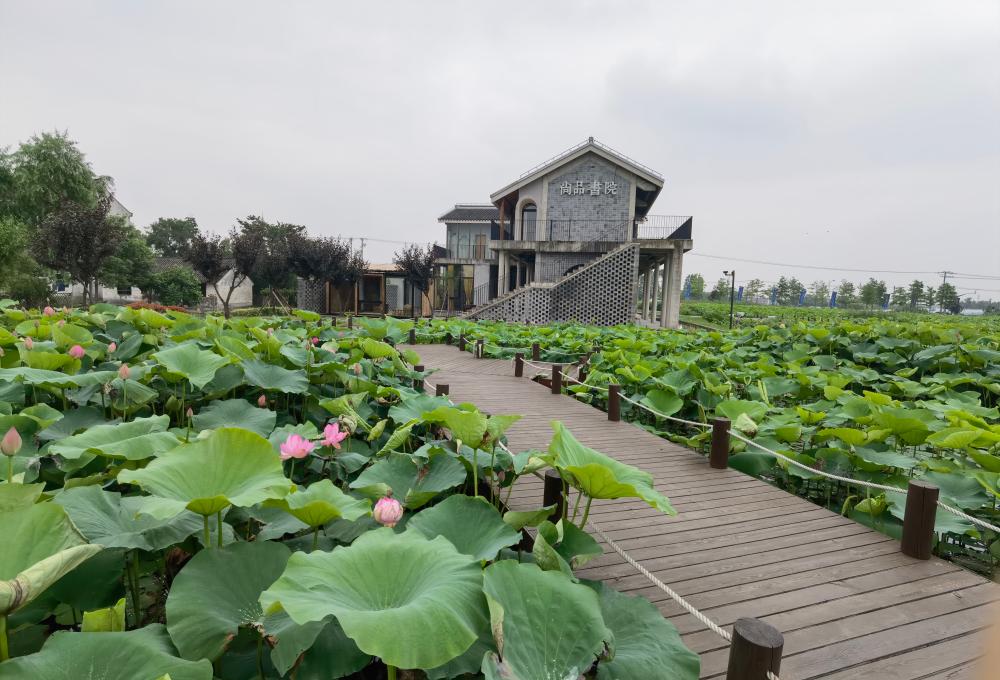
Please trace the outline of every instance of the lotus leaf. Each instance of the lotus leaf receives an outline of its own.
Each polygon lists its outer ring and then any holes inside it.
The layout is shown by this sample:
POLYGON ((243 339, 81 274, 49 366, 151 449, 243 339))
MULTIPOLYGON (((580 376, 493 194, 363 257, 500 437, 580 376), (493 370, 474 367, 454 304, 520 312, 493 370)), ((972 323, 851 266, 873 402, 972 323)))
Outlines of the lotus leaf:
POLYGON ((481 561, 492 561, 501 549, 516 544, 521 538, 520 534, 505 522, 496 508, 483 498, 455 494, 438 504, 415 515, 407 524, 407 531, 416 531, 429 538, 443 536, 450 541, 459 552, 481 561))

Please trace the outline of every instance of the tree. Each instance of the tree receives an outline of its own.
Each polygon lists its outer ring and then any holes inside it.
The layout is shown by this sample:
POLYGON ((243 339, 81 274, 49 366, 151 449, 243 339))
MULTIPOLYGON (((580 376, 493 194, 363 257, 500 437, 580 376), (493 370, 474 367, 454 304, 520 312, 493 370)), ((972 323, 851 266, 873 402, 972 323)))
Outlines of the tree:
POLYGON ((728 278, 723 277, 723 278, 718 279, 709 295, 710 300, 716 301, 729 298, 730 282, 728 278))
POLYGON ((783 276, 779 278, 777 286, 777 300, 780 305, 797 305, 799 300, 800 294, 804 287, 795 277, 788 278, 783 276))
MULTIPOLYGON (((98 279, 103 283, 117 287, 137 287, 145 291, 149 288, 153 275, 153 253, 140 231, 131 225, 124 225, 122 229, 122 239, 116 252, 107 258, 98 275, 98 279)), ((109 217, 109 219, 121 219, 119 218, 109 217)))
POLYGON ((926 304, 928 308, 933 308, 937 301, 937 291, 933 286, 927 285, 924 290, 924 304, 926 304))
MULTIPOLYGON (((400 270, 407 282, 411 285, 411 289, 419 290, 422 295, 426 295, 429 290, 431 280, 433 273, 433 265, 435 258, 433 245, 429 245, 423 248, 416 244, 411 244, 400 251, 394 252, 393 261, 400 270)), ((417 316, 417 307, 415 296, 411 295, 413 315, 417 316)))
POLYGON ((861 301, 869 308, 881 305, 887 289, 887 284, 883 281, 870 278, 867 282, 863 284, 860 290, 861 301))
POLYGON ((359 253, 352 251, 350 242, 337 238, 325 237, 314 238, 303 235, 297 235, 290 240, 289 264, 292 272, 297 276, 312 283, 324 282, 328 281, 334 284, 333 293, 339 297, 341 286, 345 284, 353 285, 361 276, 367 265, 359 253))
POLYGON ((700 274, 688 274, 685 280, 684 290, 689 291, 689 298, 696 300, 703 299, 705 294, 705 282, 704 277, 700 274))
POLYGON ((259 249, 252 271, 248 272, 258 290, 280 290, 287 291, 294 290, 294 277, 290 267, 291 252, 294 242, 306 236, 305 226, 279 222, 270 223, 259 217, 252 215, 237 221, 240 233, 244 235, 245 239, 259 244, 259 249))
POLYGON ((762 280, 756 278, 749 281, 746 285, 744 291, 744 299, 746 302, 755 303, 764 293, 764 284, 762 280))
POLYGON ((181 218, 165 218, 161 217, 147 227, 146 241, 156 254, 163 257, 175 257, 184 258, 189 250, 192 241, 199 232, 197 222, 193 217, 181 218))
POLYGON ((944 282, 937 290, 936 298, 939 306, 942 310, 947 310, 953 314, 957 314, 962 310, 960 299, 954 286, 950 283, 944 282))
POLYGON ((816 306, 825 306, 829 303, 830 295, 830 287, 826 281, 815 281, 810 285, 808 298, 809 304, 816 306))
POLYGON ((905 287, 895 286, 892 291, 891 296, 891 304, 895 307, 902 308, 908 305, 909 301, 909 290, 905 287))
POLYGON ((855 285, 851 282, 846 280, 842 280, 837 290, 839 301, 842 304, 848 304, 854 301, 855 293, 855 285))
POLYGON ((196 273, 200 274, 205 280, 223 306, 223 313, 226 318, 230 317, 230 304, 233 293, 250 277, 263 250, 263 243, 258 230, 237 230, 234 226, 226 239, 218 234, 204 235, 200 233, 192 240, 187 259, 196 273))
POLYGON ((198 303, 202 299, 201 285, 198 279, 189 267, 181 265, 175 265, 153 275, 148 285, 150 296, 162 304, 190 306, 198 303))
POLYGON ((910 307, 915 309, 918 305, 922 304, 924 299, 924 283, 918 280, 913 280, 908 287, 909 303, 910 307))
POLYGON ((108 216, 112 197, 109 193, 92 207, 76 203, 69 203, 44 219, 37 229, 32 245, 33 254, 40 263, 53 269, 67 272, 72 280, 83 285, 83 305, 93 298, 99 274, 107 259, 116 253, 125 235, 125 225, 121 219, 108 216))

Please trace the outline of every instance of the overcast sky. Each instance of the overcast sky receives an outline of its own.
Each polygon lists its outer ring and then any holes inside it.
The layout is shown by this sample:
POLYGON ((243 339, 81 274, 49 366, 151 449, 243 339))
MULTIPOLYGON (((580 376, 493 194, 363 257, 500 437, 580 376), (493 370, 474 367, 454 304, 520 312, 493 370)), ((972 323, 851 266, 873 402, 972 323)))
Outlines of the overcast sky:
MULTIPOLYGON (((117 2, 0 0, 0 145, 13 145, 42 130, 67 129, 99 172, 115 177, 119 197, 142 227, 160 216, 194 216, 203 228, 222 232, 247 213, 306 225, 312 233, 443 243, 444 227, 435 220, 455 202, 482 202, 522 172, 590 135, 656 169, 668 180, 652 213, 694 215, 694 248, 684 267, 713 281, 733 266, 739 281, 793 275, 804 281, 867 278, 868 274, 770 266, 710 256, 870 270, 951 271, 998 277, 992 281, 956 280, 961 292, 1000 299, 1000 3, 975 1, 601 2, 117 2)), ((368 241, 366 255, 371 262, 389 261, 398 244, 368 241)), ((919 277, 940 284, 940 274, 875 274, 893 284, 919 277)))

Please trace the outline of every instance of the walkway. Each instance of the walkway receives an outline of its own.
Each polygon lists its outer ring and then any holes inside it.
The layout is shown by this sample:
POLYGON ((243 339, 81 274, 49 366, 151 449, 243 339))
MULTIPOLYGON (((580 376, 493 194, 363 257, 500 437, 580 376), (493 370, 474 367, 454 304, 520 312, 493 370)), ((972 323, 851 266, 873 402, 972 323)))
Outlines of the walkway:
MULTIPOLYGON (((582 443, 653 474, 657 488, 668 496, 679 514, 665 517, 639 501, 595 501, 590 518, 646 568, 716 622, 728 629, 741 616, 763 619, 783 632, 785 641, 781 680, 871 678, 881 680, 972 679, 983 636, 982 630, 991 620, 990 602, 1000 599, 1000 586, 936 557, 924 562, 902 555, 897 541, 735 470, 712 470, 702 456, 630 424, 609 422, 604 412, 528 380, 533 370, 525 366, 525 378, 514 378, 512 362, 477 358, 446 345, 415 345, 426 367, 437 370, 427 381, 449 385, 452 400, 472 402, 488 413, 525 415, 508 433, 511 450, 545 449, 551 436, 550 421, 560 419, 582 443)), ((702 656, 702 678, 725 677, 728 646, 606 546, 604 554, 576 572, 583 578, 600 579, 619 590, 649 597, 680 630, 687 645, 702 656)), ((519 510, 541 507, 542 481, 529 477, 519 480, 510 504, 519 510)))

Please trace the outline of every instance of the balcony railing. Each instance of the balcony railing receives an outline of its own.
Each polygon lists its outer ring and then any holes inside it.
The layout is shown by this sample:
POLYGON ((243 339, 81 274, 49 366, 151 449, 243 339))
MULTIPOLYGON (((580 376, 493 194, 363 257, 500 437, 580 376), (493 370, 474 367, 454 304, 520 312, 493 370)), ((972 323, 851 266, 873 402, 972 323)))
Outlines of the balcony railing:
POLYGON ((693 217, 689 216, 659 215, 650 215, 645 218, 636 222, 635 238, 642 240, 690 239, 693 225, 693 217))
POLYGON ((454 242, 448 245, 447 250, 446 257, 450 258, 459 259, 489 260, 496 258, 496 253, 484 243, 466 242, 454 242))
POLYGON ((601 241, 624 242, 630 238, 652 240, 691 238, 692 216, 652 215, 630 224, 627 220, 589 219, 574 219, 526 220, 521 224, 520 237, 515 240, 532 241, 571 241, 584 242, 601 241))

